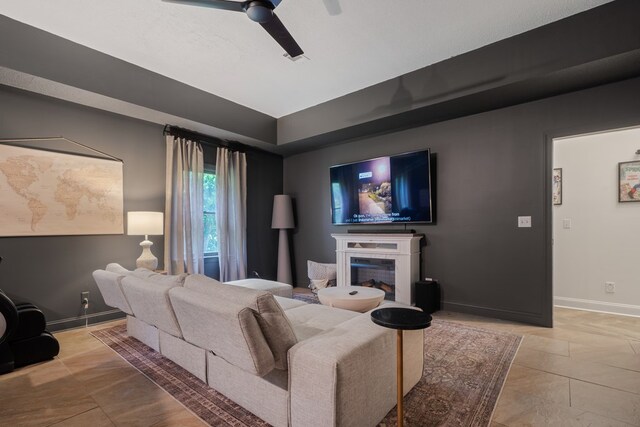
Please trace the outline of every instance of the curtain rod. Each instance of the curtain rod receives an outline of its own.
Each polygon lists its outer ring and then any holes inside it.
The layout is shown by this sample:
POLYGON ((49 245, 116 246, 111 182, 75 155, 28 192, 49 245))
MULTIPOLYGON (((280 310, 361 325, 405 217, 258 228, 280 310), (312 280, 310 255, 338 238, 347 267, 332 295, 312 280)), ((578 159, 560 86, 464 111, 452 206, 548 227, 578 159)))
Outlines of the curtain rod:
POLYGON ((249 151, 274 156, 281 158, 282 156, 276 153, 256 147, 248 145, 235 141, 231 141, 225 140, 198 132, 183 128, 166 124, 163 130, 163 134, 177 137, 181 137, 217 147, 223 147, 231 150, 245 153, 249 151))
POLYGON ((216 137, 211 136, 187 129, 174 126, 168 124, 164 126, 163 134, 178 137, 180 137, 219 147, 223 147, 234 151, 243 152, 252 151, 275 155, 275 154, 265 150, 240 143, 240 142, 224 140, 216 137))

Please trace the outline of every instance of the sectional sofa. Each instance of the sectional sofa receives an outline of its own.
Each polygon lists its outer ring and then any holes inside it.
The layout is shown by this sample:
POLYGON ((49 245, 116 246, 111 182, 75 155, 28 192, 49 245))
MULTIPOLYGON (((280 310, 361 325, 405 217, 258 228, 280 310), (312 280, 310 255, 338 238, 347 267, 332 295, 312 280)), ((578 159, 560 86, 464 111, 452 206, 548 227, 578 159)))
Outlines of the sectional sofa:
MULTIPOLYGON (((96 270, 93 275, 106 303, 127 313, 127 333, 158 351, 215 389, 264 420, 275 426, 375 426, 395 406, 396 364, 395 332, 373 324, 368 313, 362 314, 291 299, 291 286, 281 283, 254 279, 224 284, 202 275, 164 276, 145 270, 129 271, 111 263, 105 270, 96 270)), ((419 381, 423 370, 423 331, 404 331, 404 381, 406 393, 419 381)))

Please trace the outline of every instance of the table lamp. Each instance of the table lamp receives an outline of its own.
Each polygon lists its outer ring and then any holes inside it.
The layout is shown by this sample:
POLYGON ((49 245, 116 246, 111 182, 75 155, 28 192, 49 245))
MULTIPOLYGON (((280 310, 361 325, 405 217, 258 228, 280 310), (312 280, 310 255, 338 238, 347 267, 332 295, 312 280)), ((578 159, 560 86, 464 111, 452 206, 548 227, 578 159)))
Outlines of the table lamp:
POLYGON ((278 263, 277 274, 277 281, 283 283, 292 284, 292 280, 287 230, 295 227, 291 199, 289 195, 275 195, 274 200, 272 216, 272 229, 279 229, 278 263))
POLYGON ((135 211, 127 212, 127 235, 144 235, 145 239, 139 244, 143 248, 141 256, 136 261, 136 268, 146 268, 150 270, 155 270, 158 264, 158 260, 152 253, 150 247, 154 244, 148 240, 148 235, 163 235, 164 228, 163 213, 161 212, 135 211))

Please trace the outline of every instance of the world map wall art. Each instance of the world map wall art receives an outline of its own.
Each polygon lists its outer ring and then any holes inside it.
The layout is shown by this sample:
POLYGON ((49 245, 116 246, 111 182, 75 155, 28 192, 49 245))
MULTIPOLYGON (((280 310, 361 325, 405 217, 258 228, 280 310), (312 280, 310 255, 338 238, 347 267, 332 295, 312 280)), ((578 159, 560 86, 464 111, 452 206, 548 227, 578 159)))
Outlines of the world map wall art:
POLYGON ((86 235, 97 234, 123 234, 123 165, 121 161, 103 159, 8 145, 0 145, 0 236, 86 235))

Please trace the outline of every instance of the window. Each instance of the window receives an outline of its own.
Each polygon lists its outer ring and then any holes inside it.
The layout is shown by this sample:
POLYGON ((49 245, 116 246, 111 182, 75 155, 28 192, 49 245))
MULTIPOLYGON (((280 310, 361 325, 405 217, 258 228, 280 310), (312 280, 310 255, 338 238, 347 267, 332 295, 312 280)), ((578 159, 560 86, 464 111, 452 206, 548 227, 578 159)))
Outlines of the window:
POLYGON ((206 170, 203 179, 203 200, 204 234, 204 252, 205 256, 215 256, 218 252, 218 237, 216 223, 216 176, 214 171, 210 170, 206 170))

